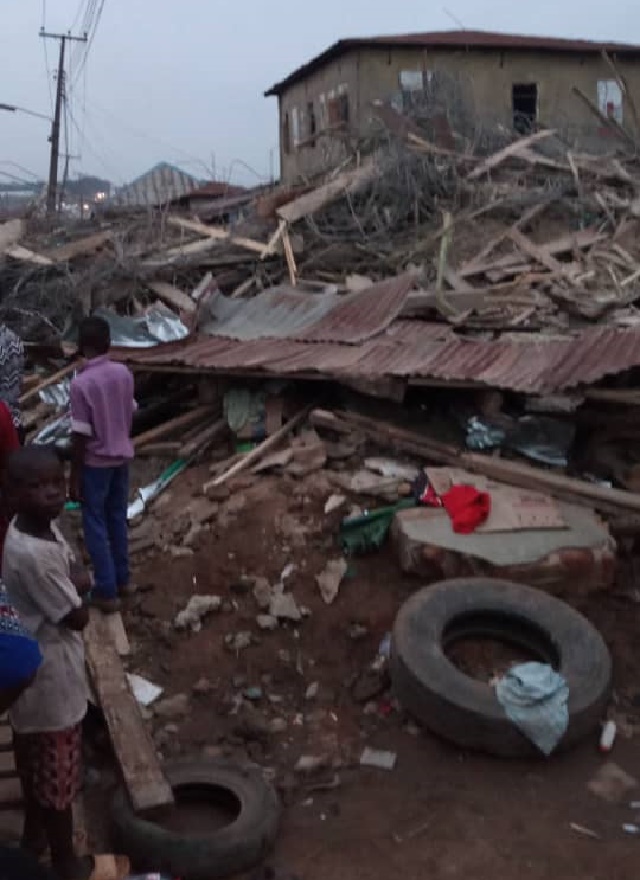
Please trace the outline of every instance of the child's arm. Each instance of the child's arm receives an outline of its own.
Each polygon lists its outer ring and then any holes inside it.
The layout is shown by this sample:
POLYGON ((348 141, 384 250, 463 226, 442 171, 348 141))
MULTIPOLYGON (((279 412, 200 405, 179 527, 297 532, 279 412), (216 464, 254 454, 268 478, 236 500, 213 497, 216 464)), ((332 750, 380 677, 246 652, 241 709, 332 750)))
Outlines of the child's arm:
POLYGON ((80 597, 86 596, 91 590, 93 586, 92 578, 90 572, 81 564, 74 560, 70 564, 70 578, 80 597))
POLYGON ((85 628, 89 620, 88 608, 84 607, 81 599, 71 579, 67 548, 57 543, 42 543, 39 553, 34 553, 29 562, 29 571, 25 571, 22 579, 22 588, 26 590, 43 615, 53 624, 76 631, 80 631, 85 628))
POLYGON ((76 632, 80 632, 85 629, 89 622, 89 610, 87 606, 83 605, 68 613, 63 619, 59 621, 59 625, 76 632))

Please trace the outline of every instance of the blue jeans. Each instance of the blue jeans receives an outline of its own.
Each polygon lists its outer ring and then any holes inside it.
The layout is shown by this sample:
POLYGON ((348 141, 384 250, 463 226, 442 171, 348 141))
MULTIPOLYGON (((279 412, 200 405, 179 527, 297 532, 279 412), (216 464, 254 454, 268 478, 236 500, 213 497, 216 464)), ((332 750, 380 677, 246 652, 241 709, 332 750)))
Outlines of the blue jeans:
POLYGON ((117 597, 119 588, 128 586, 129 578, 127 511, 129 482, 129 466, 125 464, 120 466, 103 468, 84 466, 82 474, 82 505, 84 540, 93 564, 95 581, 94 594, 100 598, 113 599, 117 597))

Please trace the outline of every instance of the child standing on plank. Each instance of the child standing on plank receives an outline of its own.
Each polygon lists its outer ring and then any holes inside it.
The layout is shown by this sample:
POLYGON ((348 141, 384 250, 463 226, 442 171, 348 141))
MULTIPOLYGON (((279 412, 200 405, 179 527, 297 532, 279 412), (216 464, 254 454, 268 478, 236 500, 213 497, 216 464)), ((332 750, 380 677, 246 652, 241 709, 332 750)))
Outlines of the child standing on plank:
POLYGON ((91 601, 104 612, 116 612, 120 606, 119 597, 133 593, 129 579, 127 516, 129 480, 129 464, 135 454, 130 436, 135 406, 133 376, 125 366, 109 360, 110 328, 106 321, 98 317, 89 317, 82 322, 79 333, 79 352, 85 360, 84 367, 71 384, 70 396, 73 443, 70 497, 82 503, 84 538, 94 569, 95 584, 91 601))
POLYGON ((14 751, 25 800, 25 823, 22 847, 41 854, 49 845, 53 869, 59 880, 90 880, 96 864, 93 857, 79 858, 74 851, 72 804, 81 787, 82 775, 82 721, 86 713, 88 694, 82 633, 90 618, 78 590, 85 593, 91 583, 73 568, 73 554, 54 522, 62 511, 66 497, 63 467, 53 452, 43 447, 31 446, 13 453, 6 463, 6 482, 9 498, 16 515, 8 530, 4 548, 3 571, 9 597, 28 632, 38 640, 43 660, 33 682, 10 708, 10 719, 14 734, 14 751))

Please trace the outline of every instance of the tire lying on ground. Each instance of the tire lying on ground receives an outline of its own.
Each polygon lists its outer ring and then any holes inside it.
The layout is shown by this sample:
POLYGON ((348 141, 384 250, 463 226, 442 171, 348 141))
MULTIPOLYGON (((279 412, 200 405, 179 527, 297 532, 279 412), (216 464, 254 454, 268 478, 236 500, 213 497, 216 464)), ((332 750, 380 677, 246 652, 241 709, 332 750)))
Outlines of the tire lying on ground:
POLYGON ((599 633, 584 617, 563 602, 540 591, 510 582, 481 578, 466 578, 438 583, 414 594, 399 611, 392 634, 391 673, 395 694, 405 709, 429 730, 463 748, 505 757, 528 757, 539 753, 509 719, 497 699, 494 688, 461 672, 447 658, 445 651, 455 643, 468 638, 497 640, 524 649, 542 662, 550 663, 567 681, 569 688, 569 727, 558 748, 571 747, 596 730, 604 715, 611 692, 612 664, 608 649, 599 633))
POLYGON ((172 762, 163 766, 164 772, 173 789, 177 805, 212 803, 223 804, 235 818, 221 828, 216 827, 202 836, 179 834, 164 828, 159 814, 155 821, 137 816, 131 807, 125 789, 116 792, 112 806, 112 825, 115 845, 128 856, 136 870, 161 872, 185 880, 213 880, 249 870, 259 863, 271 849, 278 830, 281 808, 277 794, 265 780, 260 769, 255 767, 242 768, 222 761, 199 760, 172 762))

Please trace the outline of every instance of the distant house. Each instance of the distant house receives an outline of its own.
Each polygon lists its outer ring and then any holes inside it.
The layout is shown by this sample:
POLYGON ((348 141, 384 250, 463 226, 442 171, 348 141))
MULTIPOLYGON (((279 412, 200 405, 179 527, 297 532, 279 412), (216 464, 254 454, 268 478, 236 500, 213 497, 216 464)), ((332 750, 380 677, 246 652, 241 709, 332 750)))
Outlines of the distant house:
POLYGON ((279 98, 281 178, 287 184, 333 166, 348 150, 349 138, 367 133, 373 119, 372 104, 376 101, 390 102, 399 109, 417 105, 445 117, 454 132, 472 124, 527 131, 539 126, 554 126, 579 146, 597 149, 608 132, 573 90, 577 87, 603 114, 620 122, 627 121, 621 86, 608 60, 612 60, 633 94, 640 94, 640 46, 461 30, 341 40, 270 88, 264 95, 279 98))
POLYGON ((182 198, 200 187, 202 182, 198 179, 176 167, 164 162, 159 164, 127 185, 117 189, 108 207, 146 208, 163 206, 182 198))

